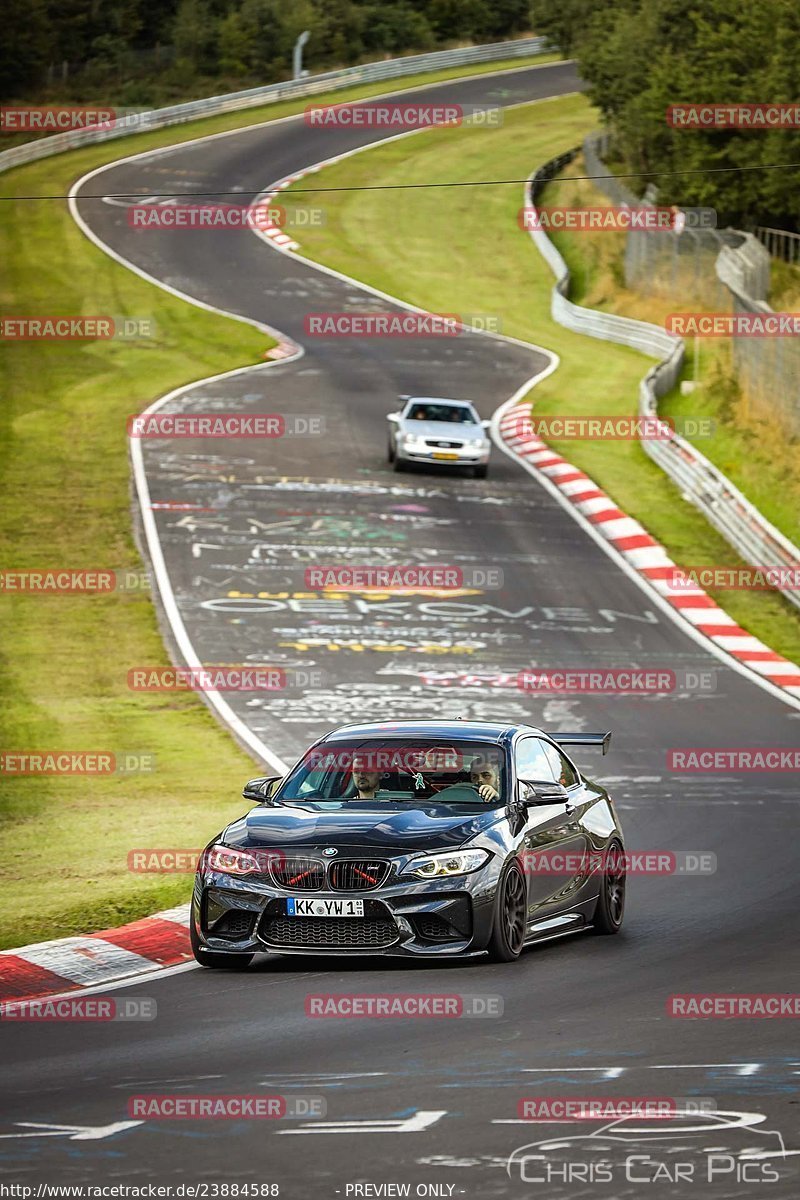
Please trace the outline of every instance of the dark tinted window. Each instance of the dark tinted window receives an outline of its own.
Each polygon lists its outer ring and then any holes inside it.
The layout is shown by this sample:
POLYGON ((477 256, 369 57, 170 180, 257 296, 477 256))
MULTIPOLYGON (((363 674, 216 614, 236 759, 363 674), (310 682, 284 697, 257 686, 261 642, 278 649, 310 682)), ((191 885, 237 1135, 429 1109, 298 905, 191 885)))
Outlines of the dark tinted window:
POLYGON ((421 402, 410 406, 407 418, 413 420, 423 420, 436 422, 459 423, 475 424, 475 419, 467 406, 455 406, 421 402))

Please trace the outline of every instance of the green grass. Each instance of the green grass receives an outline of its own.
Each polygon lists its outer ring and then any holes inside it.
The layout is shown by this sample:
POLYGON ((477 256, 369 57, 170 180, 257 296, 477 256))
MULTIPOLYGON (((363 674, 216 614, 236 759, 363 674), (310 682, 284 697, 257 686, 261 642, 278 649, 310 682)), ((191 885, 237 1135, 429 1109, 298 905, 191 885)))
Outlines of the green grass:
MULTIPOLYGON (((156 755, 156 771, 127 778, 0 778, 0 823, 6 844, 0 871, 0 947, 116 923, 187 899, 187 876, 133 876, 125 868, 131 846, 199 846, 243 806, 236 790, 253 766, 194 695, 131 694, 125 685, 128 666, 166 662, 150 597, 140 593, 109 596, 0 595, 0 623, 5 631, 0 669, 3 749, 145 750, 156 755)), ((4 313, 120 314, 155 317, 157 336, 137 343, 16 343, 3 346, 3 402, 0 417, 0 472, 4 481, 0 528, 3 568, 141 569, 132 538, 125 418, 173 386, 241 364, 259 361, 270 340, 251 327, 202 312, 137 278, 87 242, 61 204, 16 202, 3 207, 2 254, 6 269, 0 299, 4 313)), ((67 187, 74 173, 73 159, 63 158, 24 170, 30 190, 67 187)))
MULTIPOLYGON (((639 382, 651 361, 630 350, 570 333, 550 320, 552 275, 527 236, 518 227, 517 214, 522 202, 521 185, 473 188, 433 188, 408 191, 352 191, 327 198, 327 225, 302 234, 301 253, 402 299, 434 311, 498 314, 506 334, 540 343, 560 353, 562 366, 531 393, 538 414, 635 414, 639 382)), ((457 181, 524 177, 551 156, 577 144, 598 122, 586 99, 578 96, 537 103, 506 112, 503 126, 489 134, 462 129, 439 130, 381 146, 334 165, 314 177, 314 185, 330 187, 422 183, 433 179, 457 181)), ((679 564, 738 564, 737 556, 634 442, 571 442, 553 443, 560 452, 590 474, 618 503, 660 540, 679 564)), ((714 596, 739 623, 789 658, 800 658, 800 619, 783 597, 773 593, 721 592, 714 596)), ((304 202, 289 189, 281 199, 287 204, 304 202)))
MULTIPOLYGON (((186 875, 136 875, 127 870, 127 852, 136 847, 200 847, 221 826, 245 808, 238 791, 254 766, 194 694, 132 694, 125 685, 128 666, 167 663, 150 597, 133 593, 109 596, 0 595, 0 705, 0 750, 67 750, 144 751, 156 756, 156 771, 127 777, 0 777, 0 824, 5 844, 0 869, 0 948, 121 923, 188 899, 190 884, 186 875)), ((108 314, 155 318, 156 335, 138 342, 3 343, 1 355, 0 472, 4 481, 0 518, 0 553, 3 570, 49 568, 139 570, 142 565, 132 538, 125 418, 176 386, 261 359, 269 339, 250 326, 205 312, 170 296, 112 261, 81 234, 62 200, 23 201, 23 196, 66 193, 73 181, 92 168, 125 155, 302 111, 303 99, 126 138, 52 158, 0 175, 0 252, 4 263, 0 304, 3 314, 108 314)), ((315 103, 355 98, 465 74, 464 68, 315 97, 315 103)), ((487 63, 469 74, 494 69, 487 63)))

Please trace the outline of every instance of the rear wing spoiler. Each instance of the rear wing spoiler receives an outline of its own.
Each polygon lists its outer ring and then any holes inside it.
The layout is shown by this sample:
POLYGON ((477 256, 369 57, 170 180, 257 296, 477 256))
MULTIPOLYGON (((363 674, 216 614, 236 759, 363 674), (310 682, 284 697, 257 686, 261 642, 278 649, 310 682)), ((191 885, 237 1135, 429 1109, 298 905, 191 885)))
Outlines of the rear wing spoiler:
POLYGON ((601 747, 603 755, 607 754, 612 736, 611 730, 603 734, 599 733, 580 733, 558 732, 549 734, 553 741, 564 747, 573 746, 601 747))

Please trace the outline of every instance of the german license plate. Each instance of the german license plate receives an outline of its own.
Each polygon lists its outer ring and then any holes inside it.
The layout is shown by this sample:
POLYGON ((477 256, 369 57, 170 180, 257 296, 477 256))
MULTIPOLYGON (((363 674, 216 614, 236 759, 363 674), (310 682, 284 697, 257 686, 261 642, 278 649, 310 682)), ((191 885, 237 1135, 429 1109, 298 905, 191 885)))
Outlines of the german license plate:
POLYGON ((432 456, 434 459, 443 460, 457 460, 459 456, 455 453, 439 452, 434 452, 432 456))
POLYGON ((287 916, 304 917, 362 917, 364 913, 364 900, 337 898, 287 898, 287 916))

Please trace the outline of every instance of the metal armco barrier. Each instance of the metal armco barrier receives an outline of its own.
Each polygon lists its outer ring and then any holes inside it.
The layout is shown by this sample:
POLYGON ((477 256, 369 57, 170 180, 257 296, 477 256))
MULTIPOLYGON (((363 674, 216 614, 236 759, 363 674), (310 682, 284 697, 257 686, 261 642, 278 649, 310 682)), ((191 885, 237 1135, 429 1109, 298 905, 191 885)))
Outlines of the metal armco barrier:
MULTIPOLYGON (((748 563, 755 566, 786 566, 800 571, 800 550, 767 520, 714 464, 682 436, 675 433, 668 439, 642 439, 642 448, 670 477, 682 491, 684 498, 693 503, 748 563)), ((557 278, 551 297, 551 315, 556 322, 576 333, 625 345, 659 359, 640 382, 639 415, 652 417, 658 414, 658 399, 675 387, 679 379, 685 353, 683 340, 650 323, 586 308, 568 300, 570 273, 565 261, 544 230, 529 230, 531 238, 557 278)), ((542 165, 528 181, 526 204, 535 208, 543 186, 581 152, 576 148, 542 165)), ((800 608, 800 588, 781 588, 783 595, 800 608)), ((615 197, 617 204, 629 199, 621 194, 615 197)))
POLYGON ((371 63, 199 100, 129 115, 108 128, 97 126, 57 134, 13 147, 0 153, 0 171, 83 146, 125 136, 282 100, 309 96, 358 84, 391 79, 456 66, 533 56, 551 49, 545 37, 530 38, 425 54, 371 63))
MULTIPOLYGON (((655 293, 684 302, 688 298, 713 311, 733 309, 735 313, 768 314, 773 311, 768 302, 770 283, 770 253, 751 233, 730 229, 685 228, 681 231, 662 231, 656 239, 645 231, 628 231, 625 241, 625 278, 628 286, 647 295, 655 293)), ((764 414, 777 415, 793 434, 800 434, 800 345, 797 338, 733 338, 733 361, 744 396, 755 402, 764 414)), ((607 134, 589 136, 582 147, 588 175, 595 176, 597 185, 614 203, 640 206, 649 202, 638 198, 618 180, 610 177, 601 156, 608 148, 607 134)))

